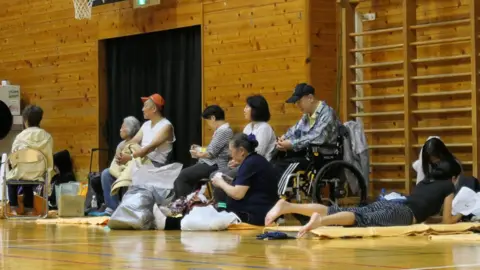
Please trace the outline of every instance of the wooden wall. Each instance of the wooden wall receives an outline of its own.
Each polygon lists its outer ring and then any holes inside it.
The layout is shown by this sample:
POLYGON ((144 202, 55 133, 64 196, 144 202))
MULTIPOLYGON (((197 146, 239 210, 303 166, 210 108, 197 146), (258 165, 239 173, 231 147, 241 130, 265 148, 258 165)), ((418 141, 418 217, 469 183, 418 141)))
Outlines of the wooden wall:
POLYGON ((337 65, 339 54, 337 51, 337 42, 339 38, 339 34, 338 30, 341 23, 341 20, 337 13, 337 5, 335 1, 325 0, 310 0, 308 8, 310 16, 308 28, 310 41, 309 54, 310 65, 309 80, 312 85, 316 88, 320 98, 324 99, 328 104, 336 109, 339 109, 340 97, 337 93, 337 72, 337 65))
POLYGON ((474 83, 479 72, 471 63, 476 63, 478 56, 473 44, 477 44, 478 33, 475 34, 474 25, 479 23, 477 17, 472 15, 472 4, 474 0, 428 0, 406 1, 401 0, 379 1, 360 1, 355 10, 360 14, 375 13, 376 20, 360 22, 364 34, 349 34, 354 46, 347 52, 356 57, 355 69, 356 73, 357 100, 361 101, 363 108, 356 116, 362 116, 368 135, 372 161, 371 171, 372 185, 377 191, 383 188, 408 191, 409 183, 417 176, 412 170, 411 163, 418 158, 420 148, 429 136, 440 136, 447 146, 463 163, 466 174, 478 175, 478 134, 476 120, 478 116, 477 101, 477 90, 474 83))
MULTIPOLYGON (((39 104, 45 111, 43 127, 53 135, 55 150, 67 149, 72 153, 76 170, 81 178, 88 170, 90 148, 104 146, 103 127, 107 102, 103 82, 104 68, 101 64, 103 53, 99 40, 203 24, 203 105, 215 103, 225 107, 228 119, 239 132, 245 123, 243 116, 243 110, 246 96, 255 93, 261 93, 269 100, 272 113, 272 123, 277 133, 282 133, 300 117, 296 107, 283 104, 296 83, 307 81, 311 73, 317 79, 316 86, 332 91, 335 72, 332 56, 336 42, 324 39, 334 37, 333 23, 335 7, 330 4, 331 11, 315 4, 310 12, 308 0, 163 0, 161 6, 134 10, 129 0, 95 7, 90 21, 78 21, 74 19, 73 5, 71 1, 39 0, 25 1, 3 1, 0 13, 0 77, 21 86, 23 102, 39 104), (317 20, 312 28, 315 59, 321 59, 323 53, 330 61, 306 66, 305 61, 309 53, 309 17, 317 13, 325 17, 317 20)), ((318 96, 330 101, 332 92, 321 92, 318 96)), ((206 143, 212 132, 204 127, 206 143)), ((99 162, 96 157, 94 163, 95 170, 99 162)), ((314 3, 333 1, 315 0, 314 3)))

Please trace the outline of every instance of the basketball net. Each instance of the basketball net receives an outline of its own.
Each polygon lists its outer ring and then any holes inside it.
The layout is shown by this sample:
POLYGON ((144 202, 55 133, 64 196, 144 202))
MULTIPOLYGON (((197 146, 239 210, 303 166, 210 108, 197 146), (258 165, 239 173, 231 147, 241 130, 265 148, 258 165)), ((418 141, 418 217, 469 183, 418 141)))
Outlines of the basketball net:
POLYGON ((91 19, 92 7, 94 0, 73 0, 75 12, 75 19, 79 20, 86 19, 91 19))

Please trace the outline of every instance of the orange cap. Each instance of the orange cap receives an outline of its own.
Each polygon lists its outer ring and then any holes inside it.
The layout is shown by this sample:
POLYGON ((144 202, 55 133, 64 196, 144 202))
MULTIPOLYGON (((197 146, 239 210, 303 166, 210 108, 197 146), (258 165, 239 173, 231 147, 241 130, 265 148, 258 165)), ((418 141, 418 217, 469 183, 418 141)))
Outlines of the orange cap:
POLYGON ((165 101, 161 95, 157 94, 154 94, 148 97, 141 97, 142 102, 145 102, 150 99, 151 100, 152 100, 157 107, 163 107, 165 105, 165 101))

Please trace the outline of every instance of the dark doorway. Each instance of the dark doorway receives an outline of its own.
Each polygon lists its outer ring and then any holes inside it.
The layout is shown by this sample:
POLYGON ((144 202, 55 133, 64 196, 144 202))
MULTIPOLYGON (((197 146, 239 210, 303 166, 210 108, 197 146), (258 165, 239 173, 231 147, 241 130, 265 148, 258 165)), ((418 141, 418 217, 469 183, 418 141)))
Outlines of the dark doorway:
POLYGON ((164 113, 174 126, 176 138, 173 151, 173 160, 187 165, 191 162, 189 148, 192 143, 201 144, 201 93, 202 89, 201 76, 201 33, 200 26, 191 27, 126 37, 111 39, 105 41, 106 80, 108 97, 107 130, 107 138, 110 151, 109 155, 110 159, 113 157, 116 146, 120 141, 119 130, 124 118, 131 115, 144 122, 140 97, 158 93, 163 96, 166 101, 164 113))

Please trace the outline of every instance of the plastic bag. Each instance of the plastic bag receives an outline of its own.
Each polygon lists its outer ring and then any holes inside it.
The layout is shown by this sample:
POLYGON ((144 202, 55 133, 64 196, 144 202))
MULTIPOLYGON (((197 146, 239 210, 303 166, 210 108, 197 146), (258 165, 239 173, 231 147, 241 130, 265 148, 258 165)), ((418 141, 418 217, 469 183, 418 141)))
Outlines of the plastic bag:
POLYGON ((165 189, 152 186, 131 186, 124 196, 121 203, 109 220, 108 225, 111 229, 125 229, 146 230, 155 229, 155 219, 152 211, 155 204, 166 205, 170 202, 173 197, 173 193, 171 189, 165 189))
POLYGON ((132 185, 137 186, 151 185, 157 187, 167 189, 173 189, 174 182, 180 173, 182 169, 183 165, 180 163, 174 163, 160 167, 154 167, 153 164, 149 164, 141 165, 136 159, 132 167, 132 185))
POLYGON ((241 222, 239 217, 233 213, 229 213, 224 211, 218 212, 213 206, 209 205, 204 207, 195 207, 182 219, 181 224, 181 230, 188 231, 216 231, 223 230, 227 229, 230 224, 237 224, 241 222))

